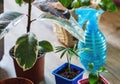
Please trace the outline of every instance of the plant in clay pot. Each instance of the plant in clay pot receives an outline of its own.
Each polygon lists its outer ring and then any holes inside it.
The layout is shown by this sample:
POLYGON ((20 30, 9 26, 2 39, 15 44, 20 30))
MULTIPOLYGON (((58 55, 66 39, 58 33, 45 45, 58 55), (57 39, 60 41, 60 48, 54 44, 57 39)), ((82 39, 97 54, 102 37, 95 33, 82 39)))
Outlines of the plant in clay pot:
MULTIPOLYGON (((16 75, 19 77, 23 77, 27 78, 31 80, 36 84, 40 83, 44 78, 44 57, 45 53, 53 51, 53 47, 52 47, 51 43, 45 40, 39 41, 38 40, 35 34, 30 31, 32 22, 36 21, 36 19, 31 19, 32 2, 33 1, 35 0, 15 0, 17 4, 21 5, 20 6, 24 3, 25 3, 29 4, 25 6, 28 6, 28 14, 26 14, 27 18, 28 18, 27 22, 26 33, 19 37, 16 42, 15 46, 10 50, 10 54, 12 57, 14 61, 16 71, 16 75)), ((20 21, 22 16, 26 16, 24 14, 17 12, 5 12, 0 15, 0 38, 4 37, 7 32, 11 30, 10 29, 16 25, 20 21)))
POLYGON ((95 64, 92 63, 88 64, 89 70, 89 74, 88 78, 84 79, 81 80, 81 78, 78 82, 78 84, 111 84, 101 75, 99 74, 102 72, 107 72, 106 68, 105 67, 101 67, 97 70, 99 71, 94 72, 93 69, 94 65, 95 64))
POLYGON ((65 57, 66 55, 67 63, 65 63, 61 66, 54 70, 53 72, 54 76, 55 74, 56 84, 64 84, 62 83, 67 84, 76 84, 79 78, 80 79, 81 79, 83 75, 84 71, 84 69, 72 64, 71 63, 72 57, 74 56, 78 56, 77 53, 78 51, 76 47, 71 48, 67 48, 62 46, 58 46, 57 48, 56 46, 56 52, 62 52, 60 56, 61 59, 64 55, 65 57))

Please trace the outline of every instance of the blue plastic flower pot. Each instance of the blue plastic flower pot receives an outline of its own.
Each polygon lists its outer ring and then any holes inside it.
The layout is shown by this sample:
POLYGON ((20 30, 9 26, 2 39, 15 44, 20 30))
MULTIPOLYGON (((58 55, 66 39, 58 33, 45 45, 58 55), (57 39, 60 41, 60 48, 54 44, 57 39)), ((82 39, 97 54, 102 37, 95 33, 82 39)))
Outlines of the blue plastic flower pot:
POLYGON ((72 64, 70 64, 71 68, 75 68, 76 70, 80 70, 82 72, 75 77, 76 78, 70 79, 66 78, 56 73, 61 70, 69 64, 67 63, 65 63, 59 67, 52 72, 53 75, 55 75, 56 84, 77 84, 77 81, 81 79, 82 79, 84 71, 86 71, 84 69, 72 64))

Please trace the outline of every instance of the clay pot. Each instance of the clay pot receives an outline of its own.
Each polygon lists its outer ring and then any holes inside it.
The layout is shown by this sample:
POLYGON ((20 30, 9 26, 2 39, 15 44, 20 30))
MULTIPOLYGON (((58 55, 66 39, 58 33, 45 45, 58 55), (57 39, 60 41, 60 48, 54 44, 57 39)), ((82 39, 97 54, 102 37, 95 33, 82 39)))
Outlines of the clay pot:
POLYGON ((19 77, 17 78, 10 78, 2 80, 0 80, 0 84, 33 84, 33 82, 25 78, 19 77))
POLYGON ((33 84, 39 84, 43 79, 44 81, 44 56, 40 57, 42 58, 38 58, 35 64, 30 70, 24 71, 23 70, 21 67, 19 67, 15 59, 12 60, 14 60, 14 64, 17 77, 24 77, 29 79, 35 83, 33 84))
MULTIPOLYGON (((78 84, 89 84, 88 81, 89 83, 88 78, 85 79, 82 79, 78 80, 78 84)), ((110 84, 109 81, 108 81, 101 75, 100 74, 100 79, 102 82, 102 84, 110 84)))

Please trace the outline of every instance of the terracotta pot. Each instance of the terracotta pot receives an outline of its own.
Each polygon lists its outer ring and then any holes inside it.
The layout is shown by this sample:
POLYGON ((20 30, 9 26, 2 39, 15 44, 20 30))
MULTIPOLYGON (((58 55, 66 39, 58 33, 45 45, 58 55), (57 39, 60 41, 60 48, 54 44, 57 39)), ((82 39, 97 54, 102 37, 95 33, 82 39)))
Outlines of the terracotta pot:
MULTIPOLYGON (((85 79, 78 80, 78 84, 89 84, 88 81, 89 83, 88 78, 87 78, 85 79)), ((102 84, 111 84, 102 76, 100 76, 100 80, 104 83, 102 84)))
POLYGON ((33 84, 33 82, 25 78, 19 77, 17 78, 10 78, 2 80, 0 80, 0 84, 33 84))
POLYGON ((21 67, 19 67, 15 59, 12 60, 14 60, 14 64, 17 77, 24 77, 29 79, 35 83, 33 84, 39 84, 43 79, 44 81, 44 56, 40 57, 42 58, 38 58, 35 64, 30 70, 24 71, 23 70, 21 67))

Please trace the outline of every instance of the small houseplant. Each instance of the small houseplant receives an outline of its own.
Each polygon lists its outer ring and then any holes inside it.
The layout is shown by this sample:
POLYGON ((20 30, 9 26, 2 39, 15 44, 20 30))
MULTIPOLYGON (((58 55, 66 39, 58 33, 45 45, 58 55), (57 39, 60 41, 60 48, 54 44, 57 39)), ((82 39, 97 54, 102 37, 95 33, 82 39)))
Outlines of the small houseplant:
POLYGON ((101 67, 97 70, 99 71, 94 72, 93 69, 94 65, 95 64, 92 63, 88 64, 89 70, 89 74, 88 78, 84 79, 78 81, 78 84, 111 84, 101 75, 99 74, 102 72, 107 72, 106 68, 105 67, 101 67))
MULTIPOLYGON (((28 31, 23 35, 18 38, 14 47, 10 50, 10 54, 12 57, 14 61, 15 66, 16 74, 18 77, 23 77, 27 78, 31 80, 36 84, 38 84, 42 79, 43 81, 44 75, 44 57, 45 53, 53 51, 53 48, 50 42, 44 40, 42 41, 38 41, 36 35, 30 31, 31 27, 31 23, 35 21, 37 19, 31 19, 31 15, 32 3, 34 0, 15 0, 17 4, 21 5, 20 6, 24 3, 28 3, 28 14, 26 16, 28 17, 26 30, 28 31)), ((8 13, 4 13, 0 15, 0 30, 1 28, 0 33, 0 38, 2 38, 10 29, 12 27, 20 21, 20 19, 24 14, 17 12, 6 12, 8 13)))
POLYGON ((58 46, 57 48, 56 46, 56 52, 62 52, 60 58, 63 58, 61 57, 66 56, 67 62, 68 63, 65 63, 53 71, 54 76, 55 74, 56 84, 76 84, 79 78, 80 79, 81 79, 83 75, 84 71, 84 69, 72 64, 71 65, 71 61, 72 57, 76 55, 77 57, 77 51, 78 51, 76 47, 71 48, 67 48, 62 46, 58 46))

